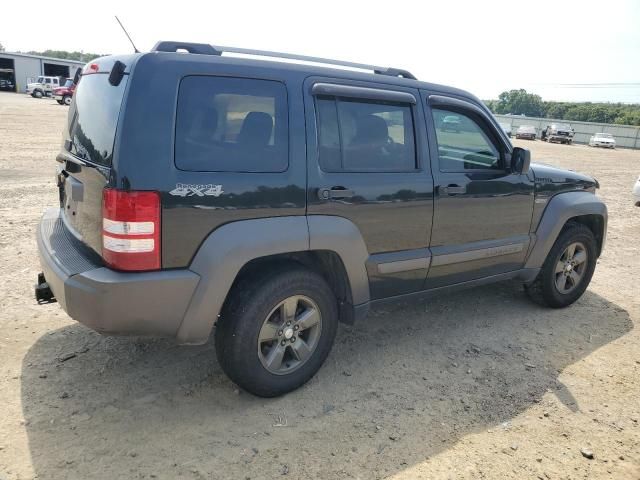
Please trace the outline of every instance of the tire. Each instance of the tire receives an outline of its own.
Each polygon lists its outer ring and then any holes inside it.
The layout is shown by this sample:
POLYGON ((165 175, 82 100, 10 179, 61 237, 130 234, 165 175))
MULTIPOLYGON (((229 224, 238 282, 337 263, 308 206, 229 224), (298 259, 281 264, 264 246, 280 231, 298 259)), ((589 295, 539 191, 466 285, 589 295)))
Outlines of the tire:
POLYGON ((63 105, 63 101, 61 100, 56 100, 58 104, 63 105))
POLYGON ((63 104, 68 106, 71 104, 72 98, 72 97, 68 95, 64 95, 62 101, 63 104))
POLYGON ((33 97, 36 98, 42 98, 43 96, 43 92, 40 90, 35 90, 32 94, 33 97))
POLYGON ((527 293, 536 303, 553 308, 562 308, 570 305, 580 298, 588 286, 594 273, 597 257, 597 249, 595 237, 590 229, 581 224, 570 222, 565 226, 550 251, 538 275, 532 284, 525 286, 527 293), (583 267, 579 270, 581 263, 576 265, 570 269, 571 273, 558 270, 563 262, 566 266, 566 254, 568 247, 575 244, 581 245, 575 249, 574 258, 578 256, 581 248, 586 256, 583 267), (558 282, 562 282, 560 276, 572 276, 574 272, 580 276, 578 283, 571 279, 565 279, 566 292, 561 291, 558 286, 558 282))
POLYGON ((333 345, 338 325, 337 301, 331 289, 320 275, 296 264, 274 267, 263 267, 269 270, 260 275, 249 275, 235 285, 224 307, 216 328, 215 337, 216 355, 223 370, 232 381, 245 390, 260 397, 275 397, 296 389, 311 379, 323 364, 333 345), (305 315, 315 307, 319 315, 319 323, 306 330, 302 323, 296 333, 292 330, 305 315), (282 322, 285 307, 277 308, 286 301, 293 302, 295 298, 294 319, 292 326, 282 322), (304 361, 299 359, 301 353, 295 354, 304 345, 310 352, 304 361), (261 338, 273 336, 274 340, 260 340, 264 330, 271 334, 261 338), (278 361, 271 361, 271 369, 267 366, 272 358, 280 358, 280 370, 277 371, 278 361), (284 351, 283 356, 272 355, 275 350, 284 351), (309 335, 304 339, 305 331, 309 335))

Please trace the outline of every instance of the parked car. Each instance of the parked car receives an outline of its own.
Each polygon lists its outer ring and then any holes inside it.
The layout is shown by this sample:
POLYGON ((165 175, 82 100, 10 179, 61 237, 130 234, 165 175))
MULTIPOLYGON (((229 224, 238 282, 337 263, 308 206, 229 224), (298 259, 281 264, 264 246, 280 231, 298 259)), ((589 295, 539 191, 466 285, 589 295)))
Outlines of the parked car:
POLYGON ((596 147, 615 148, 616 144, 615 138, 611 134, 607 133, 596 133, 590 137, 589 146, 596 147))
POLYGON ((522 125, 524 126, 519 126, 516 132, 516 139, 523 139, 536 140, 536 127, 528 125, 522 125))
POLYGON ((360 71, 321 67, 346 64, 333 60, 296 56, 286 63, 271 60, 281 53, 234 49, 255 58, 228 58, 222 48, 181 42, 159 42, 151 52, 99 58, 87 66, 75 92, 57 161, 60 205, 46 211, 36 230, 42 272, 34 292, 39 302, 56 300, 71 317, 101 333, 164 336, 183 344, 205 344, 215 326, 215 351, 222 368, 235 383, 253 394, 268 397, 291 391, 308 381, 324 363, 339 332, 338 323, 362 323, 370 306, 401 299, 422 298, 497 280, 523 284, 533 300, 554 308, 569 306, 582 296, 590 281, 605 240, 607 208, 595 193, 599 183, 590 176, 531 162, 529 150, 512 146, 489 110, 475 96, 458 89, 419 81, 406 70, 349 63, 360 71), (456 135, 444 131, 454 115, 464 128, 456 135))
POLYGON ((76 86, 72 78, 68 78, 63 86, 53 90, 53 97, 59 104, 64 105, 70 105, 76 86))
POLYGON ((15 85, 11 79, 0 79, 0 90, 9 91, 13 91, 15 87, 15 85))
POLYGON ((52 76, 41 76, 37 78, 36 82, 29 83, 27 84, 26 93, 31 96, 37 98, 41 98, 45 96, 51 96, 54 89, 60 86, 60 78, 52 76))
POLYGON ((541 139, 550 143, 554 142, 558 142, 564 144, 572 144, 573 139, 574 135, 574 131, 569 124, 559 123, 554 123, 547 126, 542 132, 541 139))
POLYGON ((502 122, 498 122, 499 125, 508 137, 511 137, 512 135, 512 128, 510 124, 502 122))
POLYGON ((633 188, 633 193, 634 205, 640 207, 640 176, 639 176, 633 188))
POLYGON ((461 127, 461 123, 460 118, 456 115, 447 115, 442 119, 441 123, 441 127, 443 131, 449 131, 458 133, 461 127))

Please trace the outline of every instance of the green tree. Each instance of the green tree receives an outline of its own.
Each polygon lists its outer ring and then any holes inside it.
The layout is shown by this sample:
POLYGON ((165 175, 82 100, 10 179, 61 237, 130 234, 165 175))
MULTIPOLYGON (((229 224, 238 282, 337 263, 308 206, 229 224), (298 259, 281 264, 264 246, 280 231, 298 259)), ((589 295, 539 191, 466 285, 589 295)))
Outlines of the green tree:
POLYGON ((509 113, 517 115, 525 114, 523 115, 538 117, 543 116, 544 112, 542 98, 538 95, 530 93, 523 89, 519 89, 501 93, 495 106, 496 113, 505 114, 509 113))
POLYGON ((501 114, 509 113, 571 121, 580 121, 640 126, 640 104, 578 102, 545 102, 537 95, 527 93, 524 89, 501 92, 498 100, 484 100, 485 105, 494 113, 501 114))

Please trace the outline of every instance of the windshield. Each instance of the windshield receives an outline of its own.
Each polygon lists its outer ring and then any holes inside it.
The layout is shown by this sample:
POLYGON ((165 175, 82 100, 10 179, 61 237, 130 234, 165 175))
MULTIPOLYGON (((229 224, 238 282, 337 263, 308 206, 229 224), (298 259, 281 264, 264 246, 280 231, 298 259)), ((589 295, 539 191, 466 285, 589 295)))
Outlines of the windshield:
POLYGON ((611 134, 603 133, 596 133, 595 136, 598 137, 602 138, 606 138, 610 139, 613 138, 611 134))
POLYGON ((64 87, 68 87, 67 88, 72 86, 73 84, 73 80, 71 79, 67 79, 64 85, 64 87))
POLYGON ((112 86, 108 80, 108 75, 99 73, 84 76, 75 91, 74 96, 73 109, 70 113, 71 124, 70 133, 72 143, 70 152, 78 157, 101 165, 110 166, 112 162, 112 156, 118 118, 123 97, 128 78, 126 74, 118 86, 112 86))
POLYGON ((38 83, 44 83, 44 77, 38 77, 36 81, 38 83))

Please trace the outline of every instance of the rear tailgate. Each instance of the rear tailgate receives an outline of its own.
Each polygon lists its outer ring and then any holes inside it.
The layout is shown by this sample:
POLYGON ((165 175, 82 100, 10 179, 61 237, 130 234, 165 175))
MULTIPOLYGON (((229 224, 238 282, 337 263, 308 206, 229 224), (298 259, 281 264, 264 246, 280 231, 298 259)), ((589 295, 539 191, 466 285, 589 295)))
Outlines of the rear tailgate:
POLYGON ((129 75, 125 73, 117 86, 109 83, 109 74, 115 60, 110 57, 106 59, 100 59, 85 68, 85 72, 74 94, 73 102, 69 111, 67 127, 64 132, 64 143, 62 151, 57 158, 63 165, 59 167, 58 179, 61 207, 63 211, 62 218, 69 231, 98 253, 102 253, 102 197, 104 187, 108 184, 113 166, 113 158, 116 129, 129 75))

